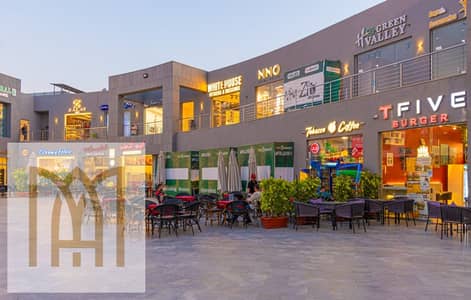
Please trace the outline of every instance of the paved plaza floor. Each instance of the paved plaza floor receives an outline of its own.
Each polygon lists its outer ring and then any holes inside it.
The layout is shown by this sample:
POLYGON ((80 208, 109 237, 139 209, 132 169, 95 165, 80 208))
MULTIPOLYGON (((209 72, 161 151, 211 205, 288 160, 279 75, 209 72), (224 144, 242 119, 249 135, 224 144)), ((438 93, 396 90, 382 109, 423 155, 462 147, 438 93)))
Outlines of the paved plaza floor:
POLYGON ((373 221, 366 234, 360 229, 355 235, 345 226, 334 232, 325 220, 318 233, 309 226, 303 226, 297 231, 290 229, 268 230, 251 226, 247 229, 240 227, 202 226, 203 233, 184 232, 177 237, 164 234, 161 239, 149 237, 147 243, 146 294, 6 294, 6 260, 5 201, 0 198, 0 242, 1 257, 0 262, 0 299, 156 299, 160 300, 175 299, 385 299, 469 299, 471 295, 471 242, 461 243, 456 237, 440 240, 440 235, 432 230, 424 233, 424 223, 418 222, 417 226, 393 225, 383 226, 373 221))

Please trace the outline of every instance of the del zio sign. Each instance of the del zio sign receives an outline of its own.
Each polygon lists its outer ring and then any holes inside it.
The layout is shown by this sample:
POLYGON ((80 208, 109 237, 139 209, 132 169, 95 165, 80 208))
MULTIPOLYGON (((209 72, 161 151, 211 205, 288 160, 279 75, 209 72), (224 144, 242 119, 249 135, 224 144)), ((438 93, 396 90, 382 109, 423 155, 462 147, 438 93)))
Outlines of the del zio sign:
POLYGON ((384 120, 392 120, 392 129, 402 129, 411 127, 432 125, 450 122, 449 121, 449 115, 445 112, 440 112, 446 109, 464 109, 467 105, 467 98, 466 91, 457 91, 459 92, 454 92, 449 95, 440 95, 436 97, 429 97, 422 99, 418 99, 414 101, 409 101, 399 102, 395 105, 389 104, 378 107, 381 115, 384 120), (427 115, 423 114, 422 110, 425 108, 429 108, 434 113, 427 115))

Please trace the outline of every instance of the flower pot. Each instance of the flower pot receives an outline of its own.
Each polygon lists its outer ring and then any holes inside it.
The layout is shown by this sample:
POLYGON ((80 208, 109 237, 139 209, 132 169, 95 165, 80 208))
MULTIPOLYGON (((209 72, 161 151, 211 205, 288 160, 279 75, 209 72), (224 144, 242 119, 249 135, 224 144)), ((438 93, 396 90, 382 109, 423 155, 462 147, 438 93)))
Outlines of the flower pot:
POLYGON ((287 227, 288 221, 288 217, 262 217, 261 220, 262 225, 264 229, 282 228, 287 227))

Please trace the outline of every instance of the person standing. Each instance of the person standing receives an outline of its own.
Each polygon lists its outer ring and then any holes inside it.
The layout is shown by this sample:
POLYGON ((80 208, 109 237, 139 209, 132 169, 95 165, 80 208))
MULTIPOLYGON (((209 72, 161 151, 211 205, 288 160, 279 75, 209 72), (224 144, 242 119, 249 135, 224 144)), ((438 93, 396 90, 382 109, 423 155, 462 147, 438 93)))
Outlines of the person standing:
POLYGON ((256 179, 256 174, 251 174, 251 176, 250 180, 247 185, 247 192, 250 196, 251 195, 254 193, 255 193, 255 186, 259 185, 256 179))

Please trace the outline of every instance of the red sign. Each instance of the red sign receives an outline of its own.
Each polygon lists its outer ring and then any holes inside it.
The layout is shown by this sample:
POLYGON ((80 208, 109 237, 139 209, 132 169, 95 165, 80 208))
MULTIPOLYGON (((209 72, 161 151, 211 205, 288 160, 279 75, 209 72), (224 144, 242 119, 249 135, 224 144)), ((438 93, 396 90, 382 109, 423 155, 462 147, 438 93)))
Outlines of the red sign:
POLYGON ((310 148, 310 152, 313 154, 318 154, 320 151, 320 145, 318 143, 314 143, 312 144, 311 144, 310 148))

